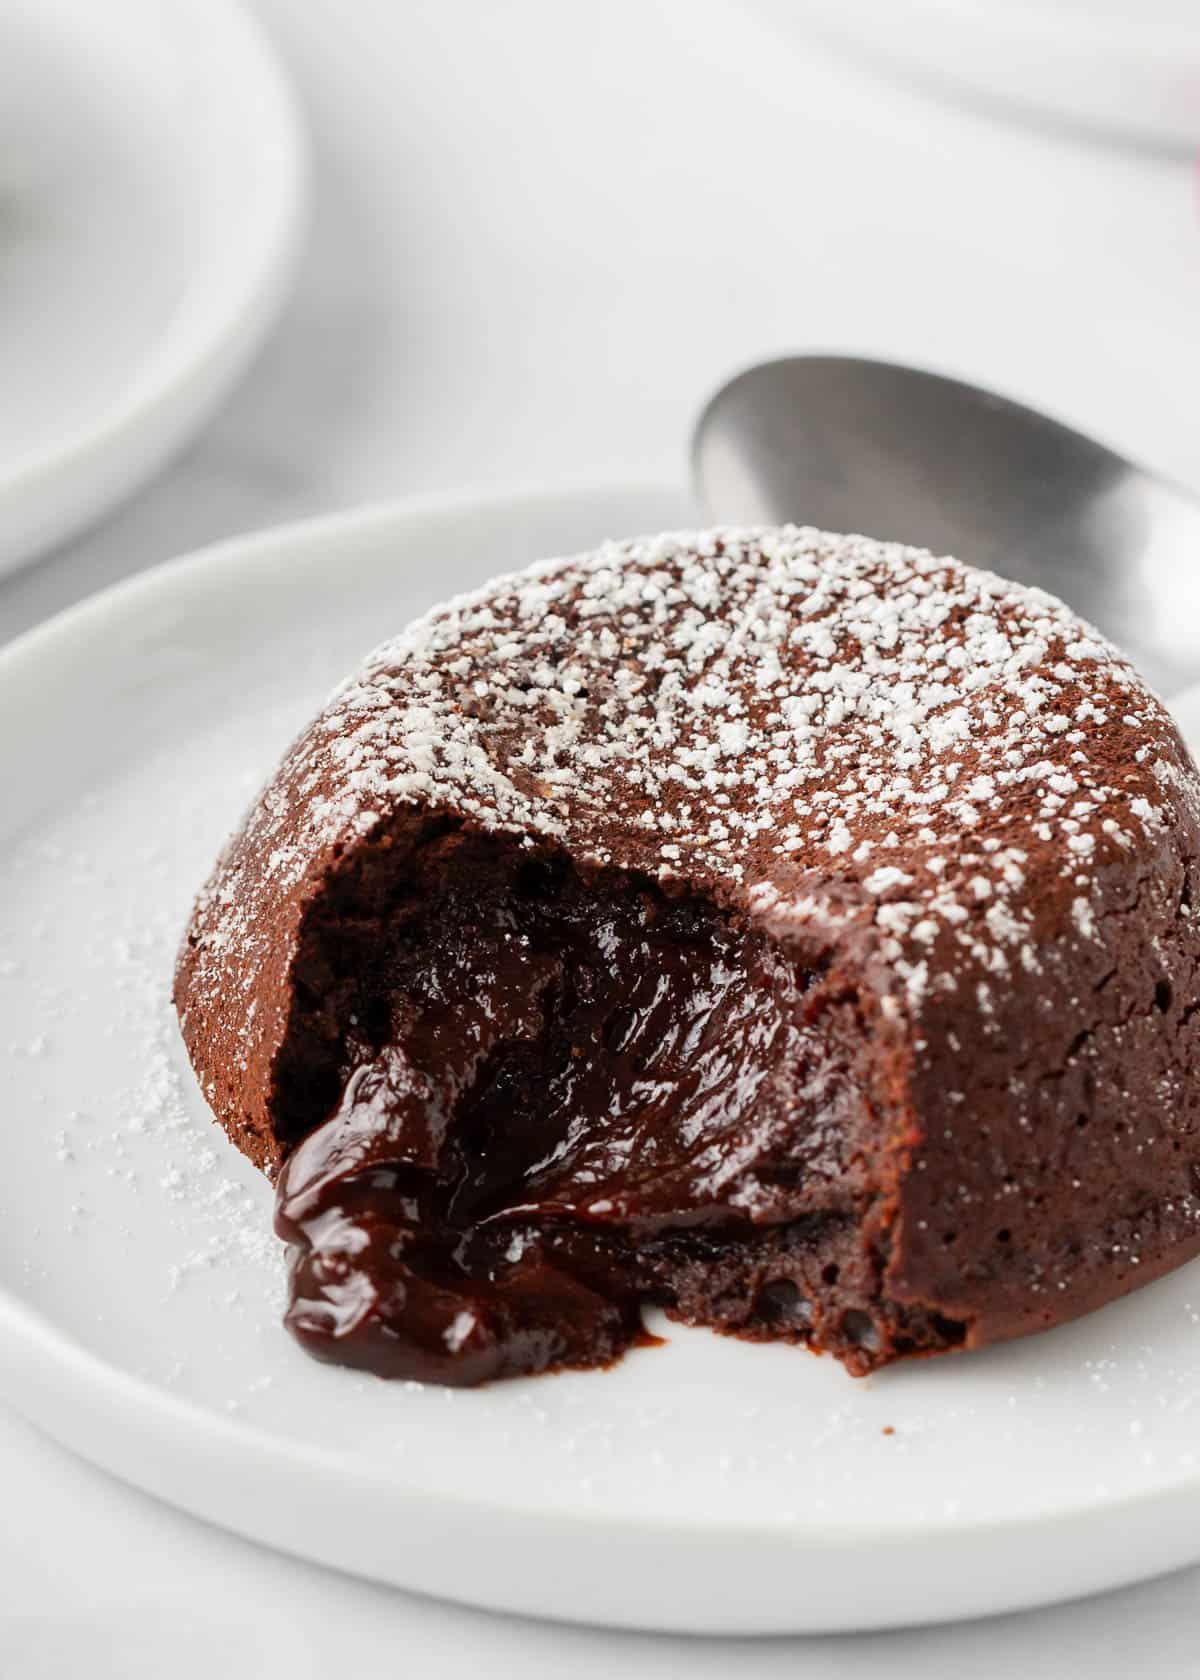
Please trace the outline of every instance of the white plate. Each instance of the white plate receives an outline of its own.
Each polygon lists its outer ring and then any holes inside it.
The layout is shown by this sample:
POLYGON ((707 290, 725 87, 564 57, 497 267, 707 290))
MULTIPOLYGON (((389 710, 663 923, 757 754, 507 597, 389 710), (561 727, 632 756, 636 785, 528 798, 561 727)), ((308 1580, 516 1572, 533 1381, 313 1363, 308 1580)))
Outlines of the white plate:
POLYGON ((1200 1557, 1200 1272, 1195 1265, 1072 1327, 983 1354, 902 1367, 856 1383, 830 1360, 670 1329, 668 1347, 636 1352, 611 1372, 517 1381, 472 1393, 387 1384, 309 1362, 279 1327, 281 1259, 270 1231, 271 1191, 211 1124, 183 1060, 167 998, 174 948, 190 899, 221 839, 291 734, 364 649, 434 599, 503 567, 688 517, 669 492, 618 490, 412 505, 249 538, 149 574, 72 611, 0 654, 0 1047, 7 1133, 0 1185, 0 1378, 5 1396, 47 1431, 107 1468, 191 1511, 273 1544, 359 1573, 498 1608, 612 1624, 696 1631, 848 1629, 944 1619, 1040 1603, 1133 1580, 1200 1557))
POLYGON ((765 0, 790 28, 798 15, 807 15, 869 57, 890 60, 913 74, 986 101, 1034 113, 1058 123, 1176 150, 1193 150, 1200 141, 1200 35, 1194 0, 949 0, 803 0, 800 9, 790 0, 765 0))
POLYGON ((299 228, 304 176, 303 149, 291 97, 258 27, 233 0, 6 0, 0 11, 0 493, 0 573, 75 531, 145 479, 205 419, 243 368, 281 303, 299 228))

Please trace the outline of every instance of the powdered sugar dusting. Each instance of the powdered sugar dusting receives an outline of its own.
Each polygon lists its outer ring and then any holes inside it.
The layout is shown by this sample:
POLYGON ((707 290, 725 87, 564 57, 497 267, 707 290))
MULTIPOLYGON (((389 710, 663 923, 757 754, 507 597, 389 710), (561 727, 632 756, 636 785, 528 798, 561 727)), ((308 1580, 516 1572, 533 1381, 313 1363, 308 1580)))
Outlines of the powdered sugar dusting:
POLYGON ((1198 803, 1195 775, 1177 750, 1158 751, 1175 737, 1166 714, 1127 661, 1053 597, 914 548, 788 527, 672 535, 609 544, 589 556, 545 563, 441 607, 374 652, 297 745, 215 879, 198 917, 197 995, 218 996, 228 961, 251 964, 264 910, 260 881, 281 904, 310 867, 408 807, 449 808, 486 828, 567 846, 584 859, 691 879, 786 926, 868 926, 910 1009, 920 1010, 936 972, 972 968, 989 983, 1038 968, 1035 905, 1065 938, 1089 937, 1096 882, 1133 840, 1163 831, 1172 799, 1198 803))

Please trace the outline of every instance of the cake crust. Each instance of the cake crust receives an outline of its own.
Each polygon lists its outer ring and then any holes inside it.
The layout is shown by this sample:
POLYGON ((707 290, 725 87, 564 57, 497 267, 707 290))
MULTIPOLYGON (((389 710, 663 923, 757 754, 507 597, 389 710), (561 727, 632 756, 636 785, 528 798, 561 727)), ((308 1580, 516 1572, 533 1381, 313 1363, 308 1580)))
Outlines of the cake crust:
MULTIPOLYGON (((664 931, 716 999, 706 1020, 726 1034, 747 987, 778 1023, 770 1052, 743 1051, 759 1083, 717 1123, 680 1060, 670 1127, 633 1129, 623 1171, 653 1142, 666 1162, 651 1189, 623 1189, 594 1127, 533 1222, 501 1196, 501 1221, 558 1287, 597 1296, 595 1346, 528 1337, 536 1315, 498 1251, 483 1253, 466 1294, 483 1328, 442 1361, 445 1324, 423 1321, 424 1359, 396 1372, 470 1381, 515 1370, 605 1361, 633 1339, 641 1301, 741 1334, 802 1340, 862 1372, 906 1354, 979 1346, 1068 1320, 1200 1252, 1196 880, 1200 783, 1170 717, 1126 659, 1054 598, 917 549, 790 528, 663 535, 540 566, 440 608, 373 654, 293 746, 201 893, 178 962, 175 1002, 204 1096, 234 1143, 274 1178, 294 1156, 281 1187, 281 1229, 305 1251, 304 1195, 326 1211, 384 1162, 427 1173, 407 1224, 464 1239, 450 1214, 448 1157, 415 1142, 412 1090, 401 1124, 394 1066, 429 1025, 440 926, 475 932, 496 976, 509 971, 499 928, 534 952, 491 997, 512 1101, 530 1136, 550 1122, 537 1106, 562 1070, 514 1073, 511 1046, 605 1026, 616 1006, 594 936, 569 932, 605 915, 621 962, 664 931), (369 1108, 376 1141, 347 1168, 327 1129, 360 1130, 369 1108), (683 1170, 692 1121, 725 1162, 720 1171, 683 1170), (565 1026, 564 974, 601 976, 565 1026), (614 1253, 603 1279, 579 1244, 602 1230, 614 1253), (360 1094, 390 1055, 387 1099, 360 1094), (532 996, 554 998, 557 1015, 525 1020, 532 996), (387 994, 387 1026, 359 1027, 387 994), (526 893, 531 868, 553 886, 526 893)), ((324 1306, 292 1325, 319 1352, 376 1366, 386 1311, 377 1288, 361 1319, 331 1318, 326 1274, 307 1281, 324 1306)), ((435 1079, 472 993, 469 937, 445 960, 446 1024, 417 1071, 435 1079)), ((486 1062, 483 1054, 448 1097, 447 1142, 486 1062)), ((586 1062, 596 1089, 625 1065, 616 1051, 586 1062)), ((559 1320, 592 1322, 575 1296, 559 1320)))

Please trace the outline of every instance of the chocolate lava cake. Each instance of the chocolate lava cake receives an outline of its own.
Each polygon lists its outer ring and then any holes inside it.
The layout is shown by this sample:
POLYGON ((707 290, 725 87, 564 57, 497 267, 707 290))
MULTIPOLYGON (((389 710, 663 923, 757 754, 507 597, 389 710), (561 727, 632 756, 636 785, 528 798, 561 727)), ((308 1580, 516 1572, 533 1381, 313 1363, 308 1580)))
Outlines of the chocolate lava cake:
POLYGON ((1123 656, 1056 599, 923 550, 794 528, 658 536, 539 566, 443 606, 374 653, 293 746, 203 889, 179 960, 175 1002, 202 1090, 232 1141, 277 1181, 277 1231, 294 1249, 288 1327, 313 1354, 393 1376, 462 1384, 557 1367, 607 1364, 639 1337, 643 1304, 726 1333, 808 1344, 860 1375, 902 1357, 975 1347, 1059 1324, 1145 1283, 1200 1252, 1200 935, 1195 908, 1200 782, 1169 715, 1123 656))

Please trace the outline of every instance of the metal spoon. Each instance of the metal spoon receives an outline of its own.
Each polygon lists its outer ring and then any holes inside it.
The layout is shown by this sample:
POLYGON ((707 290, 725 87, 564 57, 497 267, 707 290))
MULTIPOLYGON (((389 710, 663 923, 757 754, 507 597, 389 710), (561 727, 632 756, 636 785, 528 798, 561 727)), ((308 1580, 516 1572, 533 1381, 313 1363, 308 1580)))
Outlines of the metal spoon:
POLYGON ((1163 694, 1172 694, 1200 678, 1200 502, 1182 489, 1134 465, 1104 446, 1038 412, 969 384, 899 365, 849 357, 799 356, 764 363, 737 376, 717 392, 699 418, 693 440, 693 470, 700 499, 714 523, 804 523, 918 544, 1046 589, 1062 597, 1116 641, 1163 694))

